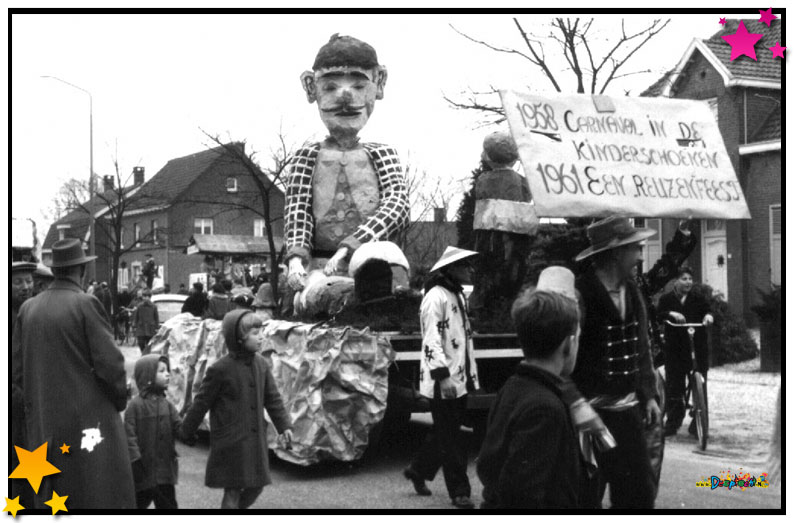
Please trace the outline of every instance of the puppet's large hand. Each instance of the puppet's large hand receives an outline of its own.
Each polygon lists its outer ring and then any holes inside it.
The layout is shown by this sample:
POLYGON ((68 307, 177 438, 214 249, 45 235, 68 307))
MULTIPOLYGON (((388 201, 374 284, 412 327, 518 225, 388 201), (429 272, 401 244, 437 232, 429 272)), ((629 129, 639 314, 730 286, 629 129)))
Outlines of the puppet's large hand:
POLYGON ((336 272, 340 262, 345 259, 349 251, 348 247, 340 247, 336 252, 333 257, 328 260, 324 269, 324 274, 327 276, 331 276, 335 272, 336 272))
POLYGON ((294 257, 289 261, 287 282, 290 288, 296 291, 299 291, 303 289, 305 280, 307 274, 300 257, 294 257))

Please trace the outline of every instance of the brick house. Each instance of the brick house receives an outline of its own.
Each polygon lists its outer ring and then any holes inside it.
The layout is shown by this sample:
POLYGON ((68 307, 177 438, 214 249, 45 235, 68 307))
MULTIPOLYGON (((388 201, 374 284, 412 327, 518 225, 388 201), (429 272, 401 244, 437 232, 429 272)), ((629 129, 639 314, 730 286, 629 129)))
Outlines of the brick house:
MULTIPOLYGON (((187 285, 189 275, 227 266, 230 255, 200 253, 188 255, 188 248, 194 235, 215 235, 221 238, 232 235, 238 244, 259 246, 248 253, 234 252, 235 261, 265 263, 269 254, 260 247, 266 238, 264 218, 251 209, 262 210, 260 193, 241 159, 245 151, 243 142, 226 145, 237 148, 233 151, 221 146, 171 160, 154 176, 144 183, 144 168, 136 167, 133 172, 134 182, 124 193, 128 204, 123 216, 123 245, 136 244, 121 256, 118 287, 123 288, 138 277, 146 254, 152 254, 160 269, 160 276, 176 292, 181 282, 187 285)), ((85 212, 77 209, 51 226, 43 245, 43 258, 51 256, 51 244, 63 237, 76 237, 88 242, 88 220, 85 212)), ((105 246, 110 244, 100 227, 96 227, 97 281, 111 281, 110 254, 105 246)), ((277 250, 282 246, 284 194, 274 186, 269 198, 277 250)), ((108 214, 108 209, 100 207, 101 202, 96 204, 98 221, 108 214)), ((271 182, 261 175, 267 187, 271 187, 271 182)), ((105 177, 105 184, 112 183, 112 178, 105 177)), ((105 195, 113 189, 105 185, 105 195)))
MULTIPOLYGON (((771 284, 782 284, 782 216, 783 196, 781 180, 781 76, 782 60, 774 58, 768 48, 781 40, 781 20, 774 20, 770 27, 756 20, 743 20, 749 33, 765 34, 755 47, 757 62, 745 56, 730 61, 731 46, 720 37, 736 33, 740 20, 728 20, 722 29, 706 40, 695 39, 675 67, 644 92, 642 96, 659 96, 707 101, 714 113, 728 153, 743 190, 752 218, 748 220, 700 220, 696 227, 701 245, 687 262, 696 270, 696 280, 706 283, 723 293, 734 311, 743 315, 752 324, 757 323, 749 307, 758 302, 757 289, 769 290, 771 284)), ((646 260, 654 261, 678 226, 675 220, 649 220, 641 220, 662 233, 649 242, 646 260)))

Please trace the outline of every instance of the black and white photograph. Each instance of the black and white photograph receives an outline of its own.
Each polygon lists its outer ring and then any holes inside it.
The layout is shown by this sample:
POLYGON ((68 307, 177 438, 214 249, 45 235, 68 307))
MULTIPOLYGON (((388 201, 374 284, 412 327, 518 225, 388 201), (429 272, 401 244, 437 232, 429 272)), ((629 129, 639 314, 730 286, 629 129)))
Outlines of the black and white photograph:
POLYGON ((605 8, 462 6, 446 8, 283 10, 236 8, 8 9, 8 47, 11 290, 8 364, 7 515, 170 514, 310 511, 463 513, 727 513, 784 514, 783 183, 785 8, 707 5, 605 8))

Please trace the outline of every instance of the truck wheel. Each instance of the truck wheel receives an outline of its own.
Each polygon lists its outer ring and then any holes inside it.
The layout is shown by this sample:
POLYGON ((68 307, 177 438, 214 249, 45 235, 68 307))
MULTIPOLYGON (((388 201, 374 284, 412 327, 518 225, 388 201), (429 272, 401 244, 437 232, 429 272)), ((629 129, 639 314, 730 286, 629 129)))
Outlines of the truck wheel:
POLYGON ((408 430, 411 414, 410 410, 402 408, 387 408, 383 419, 370 430, 367 448, 367 453, 375 451, 382 446, 385 447, 392 442, 398 442, 402 440, 402 435, 408 430))

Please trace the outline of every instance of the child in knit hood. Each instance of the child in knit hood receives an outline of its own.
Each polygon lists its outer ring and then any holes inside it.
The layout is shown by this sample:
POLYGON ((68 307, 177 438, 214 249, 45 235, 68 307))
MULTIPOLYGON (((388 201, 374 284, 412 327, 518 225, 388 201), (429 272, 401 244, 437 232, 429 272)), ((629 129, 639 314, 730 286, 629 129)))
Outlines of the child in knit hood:
POLYGON ((180 426, 180 419, 176 409, 166 398, 165 394, 170 378, 170 365, 168 356, 157 354, 149 354, 142 357, 136 362, 133 375, 140 393, 131 401, 124 415, 130 454, 135 482, 137 509, 146 509, 153 501, 157 510, 177 509, 174 486, 177 482, 178 468, 175 440, 180 426))
POLYGON ((221 509, 245 509, 253 504, 265 486, 271 483, 266 435, 266 423, 263 413, 265 408, 286 445, 292 441, 291 422, 267 362, 259 353, 259 330, 262 321, 249 310, 239 309, 227 313, 223 319, 222 332, 229 352, 208 368, 200 389, 186 415, 180 434, 186 439, 191 438, 209 409, 210 413, 210 452, 206 468, 205 485, 211 488, 224 488, 221 509))

